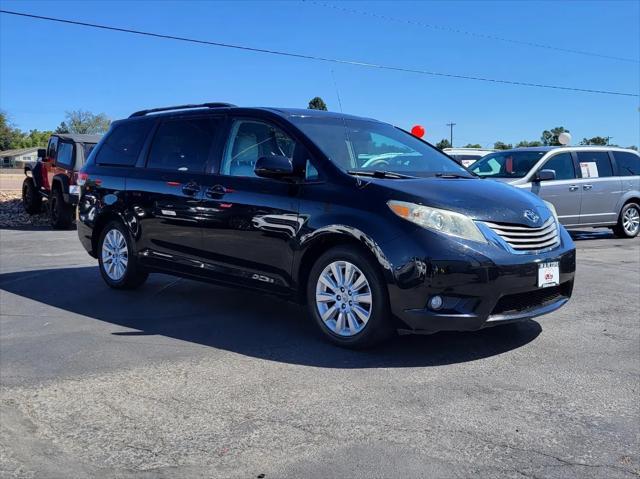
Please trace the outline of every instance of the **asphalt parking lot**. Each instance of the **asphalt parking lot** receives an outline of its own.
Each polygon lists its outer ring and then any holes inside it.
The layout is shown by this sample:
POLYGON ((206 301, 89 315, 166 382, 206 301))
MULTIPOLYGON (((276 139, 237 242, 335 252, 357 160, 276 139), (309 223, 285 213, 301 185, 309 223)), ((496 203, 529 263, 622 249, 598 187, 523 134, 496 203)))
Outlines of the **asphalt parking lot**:
POLYGON ((640 240, 618 240, 604 232, 577 234, 578 268, 574 297, 566 308, 538 320, 472 333, 454 333, 398 338, 380 349, 362 352, 341 350, 322 341, 300 307, 270 297, 157 275, 136 292, 116 292, 104 286, 94 261, 82 250, 74 231, 0 229, 0 363, 1 391, 0 477, 85 478, 150 478, 447 477, 623 478, 640 476, 640 240))

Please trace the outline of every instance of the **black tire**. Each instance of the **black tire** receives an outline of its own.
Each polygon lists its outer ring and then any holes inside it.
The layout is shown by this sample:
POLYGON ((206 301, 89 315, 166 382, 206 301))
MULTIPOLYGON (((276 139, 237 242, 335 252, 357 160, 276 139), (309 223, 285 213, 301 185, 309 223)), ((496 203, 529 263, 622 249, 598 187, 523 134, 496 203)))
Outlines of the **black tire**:
POLYGON ((121 222, 117 221, 110 221, 102 231, 98 243, 97 256, 98 254, 100 272, 103 279, 108 286, 115 289, 135 289, 142 285, 148 278, 148 272, 142 267, 138 263, 133 241, 130 234, 121 222), (117 230, 123 238, 127 248, 127 264, 123 275, 118 280, 110 276, 103 261, 103 245, 107 236, 112 230, 117 230))
POLYGON ((55 187, 52 192, 49 202, 50 216, 50 223, 54 229, 69 229, 73 223, 75 210, 73 206, 65 202, 61 189, 57 187, 55 187))
POLYGON ((35 186, 32 178, 28 177, 23 181, 22 192, 22 197, 23 205, 25 212, 31 215, 40 213, 42 210, 42 198, 40 194, 37 190, 35 186))
POLYGON ((635 229, 629 229, 629 215, 637 219, 640 218, 640 205, 631 201, 623 207, 620 213, 617 224, 612 229, 616 236, 622 238, 633 238, 637 236, 640 231, 640 226, 635 222, 635 229))
MULTIPOLYGON (((389 297, 385 281, 377 264, 368 256, 356 247, 346 246, 338 246, 329 250, 319 257, 310 272, 306 288, 308 309, 316 324, 326 339, 339 346, 357 349, 371 347, 390 338, 394 333, 389 305, 389 297), (322 306, 318 306, 316 302, 316 290, 320 276, 327 267, 338 260, 350 263, 363 273, 369 286, 371 302, 366 306, 370 315, 365 324, 358 319, 358 325, 363 328, 354 334, 347 336, 339 334, 324 321, 319 310, 322 306)), ((335 301, 327 303, 326 309, 330 309, 330 305, 338 305, 335 301)), ((349 320, 356 318, 355 311, 349 320)), ((336 318, 334 327, 338 328, 338 322, 336 318)), ((327 294, 331 294, 327 289, 327 294)))

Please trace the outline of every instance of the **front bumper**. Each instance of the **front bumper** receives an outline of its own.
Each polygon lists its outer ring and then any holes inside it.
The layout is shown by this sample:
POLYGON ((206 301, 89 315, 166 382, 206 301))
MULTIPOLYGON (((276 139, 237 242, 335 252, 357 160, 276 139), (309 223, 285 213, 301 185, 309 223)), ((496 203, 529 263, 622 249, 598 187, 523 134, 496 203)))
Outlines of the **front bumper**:
POLYGON ((483 245, 449 239, 422 229, 414 230, 410 237, 399 238, 388 244, 384 248, 392 268, 388 284, 392 314, 401 321, 398 328, 401 333, 433 333, 439 331, 471 331, 506 323, 523 320, 550 313, 565 305, 572 295, 576 261, 575 248, 571 239, 564 228, 560 228, 561 244, 553 250, 537 254, 514 254, 502 250, 491 244, 483 245), (559 285, 547 288, 537 287, 539 263, 559 262, 560 274, 559 285), (435 311, 427 307, 428 299, 437 294, 445 299, 442 309, 435 311))

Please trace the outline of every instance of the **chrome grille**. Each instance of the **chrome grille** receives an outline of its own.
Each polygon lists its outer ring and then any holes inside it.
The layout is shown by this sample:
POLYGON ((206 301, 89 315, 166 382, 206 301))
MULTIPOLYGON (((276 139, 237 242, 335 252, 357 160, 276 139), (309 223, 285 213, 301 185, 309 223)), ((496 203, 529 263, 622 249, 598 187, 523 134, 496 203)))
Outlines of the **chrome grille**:
POLYGON ((485 222, 486 225, 515 251, 537 251, 545 249, 550 249, 556 246, 560 243, 559 231, 554 217, 550 217, 541 227, 529 227, 520 225, 492 223, 485 222))

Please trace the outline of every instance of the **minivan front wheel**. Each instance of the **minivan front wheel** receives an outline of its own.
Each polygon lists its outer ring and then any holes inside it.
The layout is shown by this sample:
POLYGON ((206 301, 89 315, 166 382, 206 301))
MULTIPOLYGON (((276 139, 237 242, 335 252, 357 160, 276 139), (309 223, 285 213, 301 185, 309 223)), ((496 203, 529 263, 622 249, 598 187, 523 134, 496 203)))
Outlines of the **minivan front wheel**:
POLYGON ((635 203, 628 203, 623 208, 619 217, 618 224, 612 229, 617 236, 624 238, 632 238, 638 235, 640 231, 640 206, 635 203))
POLYGON ((346 246, 338 246, 324 253, 315 263, 310 273, 307 288, 307 301, 310 313, 324 336, 332 342, 341 346, 355 348, 369 347, 390 337, 393 332, 390 319, 388 292, 382 275, 372 260, 355 248, 346 246))
POLYGON ((145 270, 138 265, 133 246, 130 236, 123 225, 117 221, 111 221, 103 230, 100 237, 98 248, 99 269, 102 276, 107 285, 116 289, 133 289, 138 287, 146 281, 148 274, 145 270))

